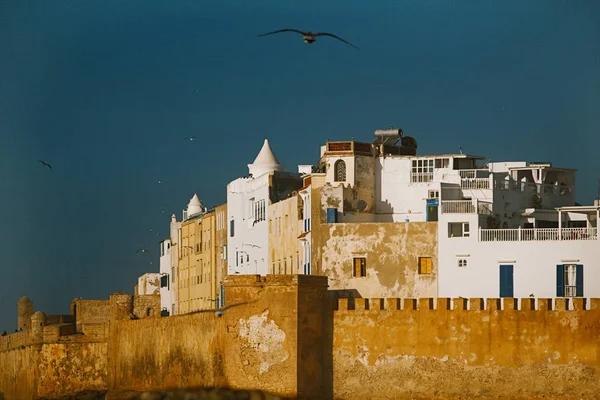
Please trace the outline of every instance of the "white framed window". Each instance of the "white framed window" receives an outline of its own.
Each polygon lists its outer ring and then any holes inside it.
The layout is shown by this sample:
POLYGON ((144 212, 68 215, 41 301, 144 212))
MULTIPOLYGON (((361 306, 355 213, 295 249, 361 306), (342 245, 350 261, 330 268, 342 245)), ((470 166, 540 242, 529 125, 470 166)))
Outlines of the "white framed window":
POLYGON ((465 258, 459 258, 458 261, 458 267, 467 267, 467 259, 465 258))
POLYGON ((255 216, 255 198, 251 198, 250 200, 249 198, 249 203, 248 207, 249 207, 248 211, 249 213, 249 217, 252 218, 255 216))
POLYGON ((470 235, 470 227, 468 222, 451 222, 449 223, 448 224, 448 236, 449 238, 458 237, 469 237, 470 235))
POLYGON ((428 193, 428 198, 431 199, 438 199, 439 197, 439 191, 437 190, 429 190, 428 193))
POLYGON ((419 183, 430 182, 433 180, 434 160, 432 159, 418 159, 412 161, 411 183, 419 183))

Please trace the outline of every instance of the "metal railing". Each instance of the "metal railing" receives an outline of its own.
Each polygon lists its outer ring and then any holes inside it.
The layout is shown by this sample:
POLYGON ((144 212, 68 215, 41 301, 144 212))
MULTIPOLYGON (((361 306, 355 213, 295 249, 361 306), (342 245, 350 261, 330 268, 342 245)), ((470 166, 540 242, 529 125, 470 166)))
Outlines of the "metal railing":
POLYGON ((462 178, 461 181, 461 189, 489 189, 490 187, 490 182, 489 178, 462 178))
POLYGON ((441 201, 441 212, 444 214, 472 214, 476 213, 476 208, 472 201, 473 200, 447 200, 445 201, 441 201))
POLYGON ((568 241, 591 240, 598 240, 598 228, 518 228, 514 229, 479 229, 479 241, 483 242, 494 241, 568 241))

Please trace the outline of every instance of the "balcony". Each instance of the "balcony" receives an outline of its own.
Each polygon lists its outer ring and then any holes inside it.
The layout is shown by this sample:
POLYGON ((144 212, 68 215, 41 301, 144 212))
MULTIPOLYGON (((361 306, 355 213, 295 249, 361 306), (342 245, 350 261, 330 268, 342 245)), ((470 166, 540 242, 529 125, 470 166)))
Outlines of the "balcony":
POLYGON ((505 242, 512 241, 569 241, 592 240, 598 240, 598 228, 519 228, 515 229, 479 229, 479 242, 501 241, 505 242))
POLYGON ((476 208, 472 200, 448 200, 446 201, 441 201, 441 210, 442 214, 476 214, 476 208))
POLYGON ((490 189, 490 182, 489 178, 461 178, 461 189, 468 189, 472 190, 475 189, 490 189))

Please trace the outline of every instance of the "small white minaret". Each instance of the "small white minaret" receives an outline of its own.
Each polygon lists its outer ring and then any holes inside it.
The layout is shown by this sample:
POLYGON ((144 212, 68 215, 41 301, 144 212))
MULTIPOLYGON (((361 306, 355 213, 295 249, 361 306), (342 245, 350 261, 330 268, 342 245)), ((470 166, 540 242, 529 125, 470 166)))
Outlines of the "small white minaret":
POLYGON ((252 164, 248 164, 249 172, 254 178, 258 177, 266 173, 277 171, 284 171, 284 166, 280 164, 273 152, 270 146, 268 139, 265 139, 263 146, 256 158, 252 164))
POLYGON ((187 207, 187 218, 189 218, 204 211, 204 207, 199 198, 195 193, 192 198, 190 200, 187 207))

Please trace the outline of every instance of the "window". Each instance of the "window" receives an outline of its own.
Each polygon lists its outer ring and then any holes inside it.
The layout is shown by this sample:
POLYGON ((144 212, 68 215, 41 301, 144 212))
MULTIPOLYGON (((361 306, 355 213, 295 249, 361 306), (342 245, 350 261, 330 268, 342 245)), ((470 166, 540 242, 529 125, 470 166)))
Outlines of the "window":
POLYGON ((366 277, 366 258, 362 257, 360 258, 354 258, 353 261, 353 276, 356 277, 366 277))
POLYGON ((234 220, 232 220, 234 219, 230 220, 230 228, 229 226, 230 232, 230 237, 234 237, 234 220))
POLYGON ((337 223, 338 221, 338 215, 337 211, 339 211, 335 208, 327 208, 327 215, 326 213, 327 219, 327 223, 337 223))
POLYGON ((253 218, 255 215, 255 198, 251 198, 250 200, 249 198, 249 210, 248 210, 250 218, 253 218))
POLYGON ((439 197, 439 191, 435 190, 429 190, 428 194, 428 198, 431 199, 438 199, 439 197))
POLYGON ((557 297, 583 297, 583 265, 569 264, 557 265, 557 297))
POLYGON ((458 267, 467 267, 467 259, 458 259, 458 267))
POLYGON ((430 257, 419 257, 418 261, 419 265, 418 266, 419 270, 419 274, 432 274, 432 258, 430 257))
POLYGON ((226 260, 227 260, 227 245, 223 245, 223 259, 226 260))
POLYGON ((169 283, 169 278, 168 274, 164 274, 166 275, 161 276, 160 281, 161 285, 161 289, 163 287, 167 287, 168 289, 169 283))
POLYGON ((469 227, 469 223, 463 222, 456 222, 452 223, 448 223, 448 236, 449 238, 456 237, 469 237, 470 235, 469 227))
POLYGON ((448 158, 445 158, 441 159, 436 159, 435 162, 435 168, 448 168, 449 166, 449 160, 448 158))
POLYGON ((342 160, 337 160, 334 165, 334 181, 337 182, 342 182, 346 181, 346 163, 342 160))
POLYGON ((412 161, 412 166, 411 183, 415 183, 430 182, 433 180, 434 159, 420 159, 412 161))

